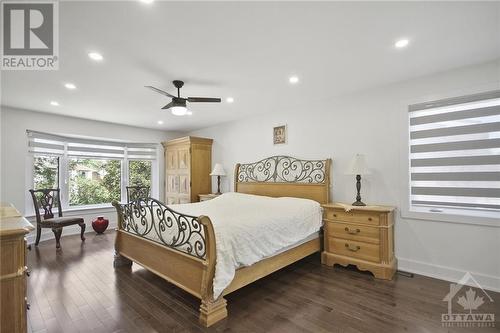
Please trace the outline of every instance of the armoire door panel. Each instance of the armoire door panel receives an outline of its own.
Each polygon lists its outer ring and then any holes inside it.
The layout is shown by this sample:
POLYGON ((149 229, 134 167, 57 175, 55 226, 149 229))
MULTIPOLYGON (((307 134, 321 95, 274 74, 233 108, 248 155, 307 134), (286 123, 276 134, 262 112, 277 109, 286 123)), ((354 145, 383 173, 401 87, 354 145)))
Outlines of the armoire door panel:
POLYGON ((180 187, 179 188, 179 193, 184 194, 189 194, 190 192, 190 185, 189 176, 185 175, 180 175, 179 178, 180 187))
POLYGON ((189 165, 190 160, 189 155, 189 148, 183 148, 178 150, 178 168, 181 169, 188 169, 190 164, 189 165))
POLYGON ((168 205, 177 204, 179 203, 179 201, 177 197, 167 196, 166 204, 168 205))
POLYGON ((180 204, 191 203, 191 201, 189 197, 181 197, 180 196, 179 201, 178 203, 180 204))
POLYGON ((178 168, 178 151, 176 150, 167 150, 166 156, 167 162, 167 169, 169 170, 173 170, 178 168))
POLYGON ((167 175, 167 192, 170 193, 179 193, 179 176, 177 175, 167 175))

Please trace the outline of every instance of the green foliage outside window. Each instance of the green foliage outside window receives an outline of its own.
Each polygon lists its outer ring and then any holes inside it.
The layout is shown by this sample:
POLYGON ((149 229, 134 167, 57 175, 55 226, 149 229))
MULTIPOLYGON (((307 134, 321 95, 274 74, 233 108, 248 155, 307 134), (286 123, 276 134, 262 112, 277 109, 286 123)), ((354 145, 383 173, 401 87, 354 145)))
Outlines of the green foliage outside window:
POLYGON ((133 160, 129 162, 129 184, 132 186, 147 186, 151 187, 152 162, 144 160, 133 160))
MULTIPOLYGON (((74 158, 68 159, 69 185, 69 206, 78 206, 102 204, 110 203, 114 200, 120 201, 121 197, 121 160, 115 160, 74 158)), ((59 188, 59 157, 39 155, 34 157, 34 163, 33 176, 34 182, 33 189, 52 188, 59 188)), ((135 186, 151 186, 152 162, 144 160, 131 160, 129 163, 129 184, 135 186)))
POLYGON ((33 188, 36 189, 59 188, 58 187, 59 157, 51 156, 35 156, 34 159, 33 180, 34 180, 33 188))
POLYGON ((117 160, 81 159, 71 159, 69 162, 69 171, 70 175, 69 188, 69 206, 77 206, 110 203, 114 200, 120 201, 121 197, 121 161, 117 160))

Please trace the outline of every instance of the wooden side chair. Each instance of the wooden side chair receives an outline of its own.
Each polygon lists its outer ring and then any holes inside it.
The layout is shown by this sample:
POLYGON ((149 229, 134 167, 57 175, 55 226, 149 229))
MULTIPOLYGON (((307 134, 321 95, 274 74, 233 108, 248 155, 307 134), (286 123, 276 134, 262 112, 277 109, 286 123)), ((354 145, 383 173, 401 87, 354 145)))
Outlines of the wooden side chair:
POLYGON ((148 186, 128 186, 126 187, 127 195, 127 202, 129 203, 138 199, 145 199, 149 198, 150 194, 150 187, 148 186))
POLYGON ((79 224, 81 231, 81 240, 85 241, 84 233, 86 225, 85 227, 84 219, 80 217, 63 217, 63 214, 60 197, 60 189, 40 189, 36 190, 30 189, 29 191, 31 194, 33 201, 36 215, 37 225, 37 232, 35 246, 38 246, 41 234, 41 228, 51 228, 55 236, 56 242, 56 248, 60 249, 60 239, 62 232, 62 228, 66 226, 79 224), (54 200, 57 200, 58 217, 54 217, 52 210, 54 205, 54 200), (40 213, 40 209, 44 210, 43 219, 40 213))

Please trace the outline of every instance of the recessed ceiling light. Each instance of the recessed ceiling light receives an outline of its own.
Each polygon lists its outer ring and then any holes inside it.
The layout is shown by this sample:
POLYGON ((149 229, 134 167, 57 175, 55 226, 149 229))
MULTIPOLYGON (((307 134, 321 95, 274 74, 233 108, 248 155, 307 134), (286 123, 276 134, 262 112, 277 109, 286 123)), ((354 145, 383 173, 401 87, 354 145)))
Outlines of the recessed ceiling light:
POLYGON ((52 101, 49 103, 53 106, 59 106, 59 103, 56 101, 52 101))
POLYGON ((232 97, 227 97, 226 100, 227 103, 233 103, 234 102, 234 98, 232 97))
POLYGON ((296 75, 289 77, 289 81, 291 84, 295 84, 299 82, 299 80, 298 76, 294 76, 296 75))
POLYGON ((154 2, 154 0, 140 0, 141 2, 149 4, 154 2))
POLYGON ((157 123, 160 125, 162 125, 164 122, 161 120, 160 119, 157 123))
POLYGON ((88 54, 89 58, 95 61, 101 61, 103 60, 103 56, 99 53, 95 52, 91 52, 89 53, 88 54))
POLYGON ((76 89, 76 85, 75 85, 72 83, 65 83, 64 86, 68 89, 72 90, 76 89))
POLYGON ((409 42, 409 40, 407 39, 399 39, 401 40, 397 40, 394 45, 397 48, 403 48, 407 46, 408 46, 409 42))

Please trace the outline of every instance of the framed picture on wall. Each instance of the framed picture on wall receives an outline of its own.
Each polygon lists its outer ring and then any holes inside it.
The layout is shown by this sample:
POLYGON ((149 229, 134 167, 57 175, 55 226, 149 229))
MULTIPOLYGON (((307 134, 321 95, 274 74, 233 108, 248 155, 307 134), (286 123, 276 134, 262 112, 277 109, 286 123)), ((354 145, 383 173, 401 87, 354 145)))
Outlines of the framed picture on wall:
POLYGON ((276 144, 285 144, 286 142, 286 125, 282 125, 273 128, 273 143, 276 144))

